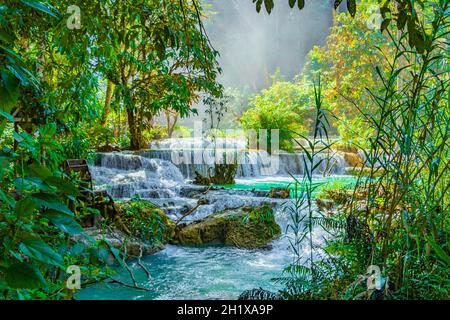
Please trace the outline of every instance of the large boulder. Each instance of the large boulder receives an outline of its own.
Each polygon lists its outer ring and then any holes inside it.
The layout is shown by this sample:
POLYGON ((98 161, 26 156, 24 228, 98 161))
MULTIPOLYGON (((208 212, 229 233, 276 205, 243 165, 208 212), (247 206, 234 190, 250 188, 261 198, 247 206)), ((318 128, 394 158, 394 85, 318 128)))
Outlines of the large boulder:
POLYGON ((275 198, 286 199, 290 198, 290 189, 288 188, 271 188, 271 189, 268 195, 269 198, 275 198))
POLYGON ((266 205, 259 207, 246 207, 235 209, 226 210, 209 216, 201 220, 185 225, 181 225, 176 228, 173 240, 173 243, 183 245, 207 245, 220 244, 245 248, 258 248, 267 246, 273 240, 280 236, 281 230, 275 219, 272 209, 266 205))

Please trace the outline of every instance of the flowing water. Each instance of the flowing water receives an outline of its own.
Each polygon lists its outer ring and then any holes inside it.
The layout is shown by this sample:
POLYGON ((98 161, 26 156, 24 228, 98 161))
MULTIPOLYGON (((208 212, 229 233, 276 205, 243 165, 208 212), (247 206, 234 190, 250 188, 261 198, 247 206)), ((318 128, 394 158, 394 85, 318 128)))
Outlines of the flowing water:
MULTIPOLYGON (((274 207, 277 222, 285 231, 288 221, 285 208, 290 205, 290 200, 275 199, 267 198, 268 191, 273 187, 292 187, 292 177, 288 175, 301 176, 304 171, 303 155, 282 153, 278 155, 270 155, 264 152, 246 150, 244 145, 238 141, 223 143, 225 153, 232 149, 238 164, 236 184, 221 186, 205 193, 204 188, 190 184, 196 172, 207 173, 212 164, 206 161, 217 156, 218 151, 208 147, 208 140, 165 140, 150 150, 137 153, 116 153, 100 154, 97 163, 91 169, 97 187, 108 189, 113 198, 126 199, 138 195, 142 198, 148 199, 163 208, 171 218, 176 219, 195 206, 199 198, 206 198, 210 203, 200 206, 185 222, 197 220, 216 212, 245 205, 259 205, 266 204, 274 207)), ((149 282, 143 271, 132 262, 130 266, 134 269, 139 286, 149 288, 149 292, 140 291, 115 284, 96 284, 80 291, 77 295, 77 299, 235 299, 245 290, 262 287, 267 290, 276 291, 281 288, 271 280, 281 275, 281 270, 292 260, 287 235, 283 234, 280 239, 273 241, 269 249, 248 250, 221 246, 207 246, 189 247, 168 245, 165 249, 153 255, 145 257, 141 260, 151 272, 153 278, 149 282)), ((342 184, 354 184, 354 179, 344 175, 345 161, 338 155, 325 155, 321 157, 331 159, 332 166, 320 165, 318 173, 327 173, 326 178, 319 174, 314 181, 324 186, 336 181, 342 184)), ((117 267, 117 278, 130 283, 128 272, 117 267)), ((315 237, 319 242, 323 237, 323 231, 315 229, 315 237)))

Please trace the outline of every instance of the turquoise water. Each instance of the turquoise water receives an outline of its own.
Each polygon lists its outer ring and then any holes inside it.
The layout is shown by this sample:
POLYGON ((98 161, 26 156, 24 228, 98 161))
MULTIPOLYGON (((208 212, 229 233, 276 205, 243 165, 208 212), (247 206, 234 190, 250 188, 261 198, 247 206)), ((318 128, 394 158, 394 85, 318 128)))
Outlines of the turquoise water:
MULTIPOLYGON (((271 249, 249 250, 220 246, 198 247, 168 246, 163 250, 153 255, 145 257, 141 260, 152 273, 152 280, 148 280, 143 270, 138 267, 136 263, 130 263, 140 287, 150 288, 150 292, 140 291, 122 286, 118 284, 97 284, 82 290, 76 295, 76 299, 132 299, 136 300, 159 299, 235 299, 245 290, 262 287, 267 290, 274 291, 282 289, 271 280, 281 275, 281 271, 291 260, 291 253, 288 239, 283 236, 271 244, 271 249)), ((251 190, 268 190, 272 187, 288 187, 293 178, 288 177, 273 177, 247 180, 238 180, 236 185, 223 187, 229 188, 251 190)), ((314 181, 324 186, 343 186, 355 184, 355 178, 343 176, 325 178, 317 177, 314 181)), ((276 211, 277 221, 284 231, 288 221, 281 206, 276 211)), ((131 280, 127 271, 116 267, 118 273, 116 277, 124 282, 131 284, 131 280)), ((322 234, 319 229, 317 238, 321 238, 322 234)))
MULTIPOLYGON (((134 264, 131 264, 138 282, 139 286, 152 289, 148 292, 140 291, 115 284, 100 284, 84 289, 77 294, 76 299, 131 299, 135 300, 164 299, 236 299, 243 290, 261 287, 275 291, 280 288, 272 282, 271 278, 276 277, 282 269, 289 261, 289 256, 278 252, 288 253, 288 247, 281 250, 246 250, 228 247, 178 247, 169 245, 166 249, 151 256, 145 257, 142 261, 152 274, 152 279, 148 281, 145 273, 134 264)), ((131 284, 131 279, 126 271, 121 271, 117 277, 123 281, 131 284)))
MULTIPOLYGON (((247 179, 236 179, 236 183, 231 185, 215 185, 218 187, 222 187, 228 189, 251 190, 269 191, 273 188, 289 188, 294 191, 295 187, 295 184, 292 177, 286 176, 282 177, 278 177, 274 179, 274 177, 247 179)), ((315 176, 313 181, 318 187, 315 194, 324 188, 332 187, 335 188, 352 188, 355 184, 357 180, 354 176, 333 176, 327 177, 319 176, 315 176)), ((302 184, 298 182, 297 187, 300 191, 302 184)))

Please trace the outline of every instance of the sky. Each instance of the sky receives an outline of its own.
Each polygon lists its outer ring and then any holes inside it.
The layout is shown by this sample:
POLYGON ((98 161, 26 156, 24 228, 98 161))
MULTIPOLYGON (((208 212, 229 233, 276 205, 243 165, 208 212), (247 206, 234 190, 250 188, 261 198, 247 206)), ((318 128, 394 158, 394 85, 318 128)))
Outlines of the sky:
MULTIPOLYGON (((324 45, 332 23, 332 9, 334 0, 307 0, 304 10, 292 9, 288 6, 288 0, 275 0, 275 7, 269 16, 263 7, 260 13, 256 13, 255 4, 250 0, 205 0, 206 4, 207 17, 204 22, 207 33, 213 46, 220 54, 219 63, 223 71, 218 80, 226 87, 238 88, 252 95, 271 85, 270 77, 279 68, 286 80, 291 80, 301 72, 308 52, 316 45, 324 45)), ((204 107, 200 102, 195 108, 199 110, 199 115, 180 120, 180 124, 187 126, 192 126, 193 121, 204 119, 204 107)))

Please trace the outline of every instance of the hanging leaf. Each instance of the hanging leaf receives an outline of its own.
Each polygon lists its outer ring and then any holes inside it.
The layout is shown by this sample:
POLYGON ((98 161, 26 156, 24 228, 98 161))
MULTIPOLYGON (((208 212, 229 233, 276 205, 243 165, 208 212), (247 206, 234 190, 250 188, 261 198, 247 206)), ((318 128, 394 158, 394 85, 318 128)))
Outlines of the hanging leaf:
POLYGON ((73 217, 69 215, 61 213, 57 211, 51 210, 49 210, 43 215, 50 220, 50 222, 63 231, 70 234, 79 234, 83 232, 83 228, 79 225, 73 217))
POLYGON ((397 20, 397 27, 399 31, 403 30, 406 24, 407 20, 407 14, 405 12, 401 12, 400 10, 397 20))
POLYGON ((289 0, 289 4, 290 8, 293 8, 295 6, 296 0, 289 0))
POLYGON ((347 0, 347 8, 349 12, 352 17, 355 17, 356 13, 356 0, 347 0))
POLYGON ((301 11, 303 9, 305 5, 305 1, 303 0, 298 0, 297 5, 298 3, 298 7, 301 11))
POLYGON ((59 12, 57 12, 55 8, 51 7, 51 8, 48 6, 39 1, 21 0, 22 3, 28 6, 45 13, 50 15, 56 18, 59 18, 59 12))
POLYGON ((15 215, 20 218, 25 217, 29 217, 33 212, 36 208, 36 204, 34 200, 30 197, 26 197, 17 202, 16 203, 14 209, 15 215))
POLYGON ((335 0, 334 4, 334 8, 335 10, 339 7, 343 0, 335 0))
POLYGON ((259 14, 260 13, 262 6, 262 4, 263 0, 254 0, 253 2, 255 3, 256 1, 256 10, 259 14))
POLYGON ((271 14, 271 12, 274 6, 273 0, 264 0, 264 4, 267 12, 269 14, 271 14))
POLYGON ((34 266, 28 263, 15 263, 8 268, 5 273, 5 280, 10 288, 19 289, 35 289, 45 287, 46 283, 44 278, 41 272, 34 266))
POLYGON ((62 257, 58 254, 48 245, 44 242, 38 238, 33 236, 28 236, 23 239, 21 244, 19 246, 20 251, 29 257, 44 263, 53 265, 62 266, 63 261, 62 257))

